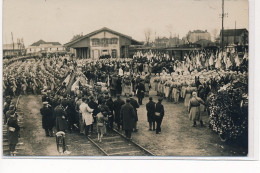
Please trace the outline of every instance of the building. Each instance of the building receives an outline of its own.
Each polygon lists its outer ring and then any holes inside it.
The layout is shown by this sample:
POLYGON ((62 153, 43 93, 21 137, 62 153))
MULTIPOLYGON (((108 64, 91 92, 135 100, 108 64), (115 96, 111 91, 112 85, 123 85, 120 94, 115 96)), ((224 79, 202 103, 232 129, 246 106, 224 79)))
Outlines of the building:
POLYGON ((208 33, 206 29, 205 31, 199 30, 195 30, 191 32, 190 30, 186 36, 188 41, 188 42, 193 43, 195 43, 200 40, 209 40, 209 41, 211 40, 211 36, 209 32, 208 33))
POLYGON ((65 52, 65 49, 63 45, 62 45, 58 42, 46 42, 42 40, 40 40, 36 42, 26 48, 26 50, 27 54, 42 53, 54 53, 65 52))
POLYGON ((3 44, 3 57, 13 56, 20 55, 21 55, 25 53, 25 49, 24 44, 20 43, 16 43, 12 44, 3 44))
MULTIPOLYGON (((223 33, 224 46, 233 45, 231 44, 240 45, 247 45, 248 43, 248 30, 244 28, 242 29, 225 29, 223 33)), ((222 46, 222 29, 220 32, 220 43, 222 46)))
POLYGON ((105 27, 90 33, 84 36, 72 41, 65 44, 66 47, 72 48, 75 52, 76 57, 81 58, 87 58, 98 59, 102 56, 106 56, 114 58, 127 58, 130 56, 129 53, 129 47, 132 45, 142 45, 141 43, 135 40, 131 37, 112 30, 108 28, 105 27))
POLYGON ((163 37, 162 38, 158 37, 159 38, 156 38, 154 43, 155 45, 155 47, 167 47, 169 42, 169 38, 163 37))

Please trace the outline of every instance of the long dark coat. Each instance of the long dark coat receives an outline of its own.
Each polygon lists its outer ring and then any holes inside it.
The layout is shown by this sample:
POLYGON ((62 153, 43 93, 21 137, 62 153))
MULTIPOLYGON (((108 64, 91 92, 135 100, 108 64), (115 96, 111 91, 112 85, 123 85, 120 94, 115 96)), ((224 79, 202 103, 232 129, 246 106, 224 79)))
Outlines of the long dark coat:
POLYGON ((7 124, 8 126, 8 140, 9 144, 17 144, 18 142, 19 132, 20 128, 18 124, 17 119, 14 117, 10 117, 8 120, 7 124), (13 131, 15 132, 9 131, 9 127, 15 128, 15 131, 13 131))
POLYGON ((134 108, 136 114, 135 121, 139 121, 138 120, 137 108, 139 108, 139 104, 138 103, 134 98, 130 98, 130 103, 134 108))
POLYGON ((155 112, 159 112, 160 114, 159 118, 158 116, 155 116, 155 119, 163 119, 164 115, 164 106, 160 103, 162 102, 157 102, 155 108, 155 112))
POLYGON ((155 102, 153 102, 152 100, 150 101, 146 104, 147 116, 148 123, 149 122, 154 122, 155 120, 154 121, 155 111, 155 102))
POLYGON ((128 103, 127 103, 122 106, 121 111, 120 113, 122 118, 122 122, 124 130, 133 130, 134 124, 136 118, 136 114, 134 109, 132 105, 128 103))
POLYGON ((44 107, 40 109, 40 112, 42 116, 42 128, 45 129, 52 129, 54 125, 54 120, 51 107, 44 107))
POLYGON ((115 117, 115 121, 116 123, 120 123, 121 119, 120 118, 120 114, 121 108, 125 103, 123 100, 119 99, 118 99, 114 101, 114 107, 115 117))
POLYGON ((141 82, 140 81, 139 85, 136 86, 137 92, 138 99, 139 98, 144 98, 145 87, 143 83, 141 82))
POLYGON ((54 110, 54 116, 56 119, 56 125, 57 131, 66 131, 68 127, 67 121, 66 118, 64 119, 61 117, 64 116, 66 117, 66 113, 61 106, 62 105, 58 105, 54 110))

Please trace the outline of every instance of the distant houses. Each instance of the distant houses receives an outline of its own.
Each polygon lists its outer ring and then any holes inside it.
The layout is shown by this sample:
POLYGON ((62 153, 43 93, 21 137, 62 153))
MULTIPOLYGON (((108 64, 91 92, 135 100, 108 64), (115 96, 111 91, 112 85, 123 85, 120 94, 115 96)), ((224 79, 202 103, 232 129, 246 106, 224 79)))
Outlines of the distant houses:
POLYGON ((62 45, 58 42, 46 42, 42 40, 40 40, 36 42, 26 48, 27 55, 28 54, 45 53, 56 53, 65 52, 65 49, 63 45, 62 45))
POLYGON ((25 52, 25 48, 23 44, 19 43, 14 43, 12 44, 3 44, 3 57, 10 57, 24 54, 25 52))

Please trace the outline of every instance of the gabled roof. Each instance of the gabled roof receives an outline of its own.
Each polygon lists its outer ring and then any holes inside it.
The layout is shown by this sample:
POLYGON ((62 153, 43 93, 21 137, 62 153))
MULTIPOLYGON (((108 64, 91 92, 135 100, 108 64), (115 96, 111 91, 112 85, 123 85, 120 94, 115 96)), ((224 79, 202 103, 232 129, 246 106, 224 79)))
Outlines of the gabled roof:
POLYGON ((75 40, 69 42, 63 45, 65 46, 69 46, 79 41, 88 37, 92 37, 91 36, 104 31, 107 31, 114 34, 119 35, 122 37, 123 37, 127 38, 131 40, 131 43, 140 44, 139 42, 133 39, 132 38, 132 37, 125 35, 116 31, 110 29, 106 27, 104 27, 100 29, 92 32, 75 40))
MULTIPOLYGON (((244 32, 248 32, 247 29, 243 28, 244 29, 225 29, 223 33, 224 36, 235 36, 236 34, 236 36, 240 35, 244 32)), ((222 31, 221 29, 220 35, 222 35, 222 31)))
POLYGON ((42 44, 47 44, 58 45, 62 45, 58 42, 46 42, 42 40, 40 40, 36 42, 31 45, 32 46, 40 46, 42 44))

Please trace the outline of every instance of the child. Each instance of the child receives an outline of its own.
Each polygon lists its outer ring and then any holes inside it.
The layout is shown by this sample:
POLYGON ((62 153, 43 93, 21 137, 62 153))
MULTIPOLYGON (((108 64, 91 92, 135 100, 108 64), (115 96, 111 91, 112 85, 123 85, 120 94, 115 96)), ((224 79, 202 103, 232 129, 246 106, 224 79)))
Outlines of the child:
POLYGON ((99 113, 98 112, 96 119, 97 117, 97 125, 98 141, 101 142, 102 142, 102 138, 104 133, 104 129, 105 121, 109 120, 108 119, 108 118, 104 116, 106 116, 106 112, 104 111, 102 112, 98 111, 99 113))
POLYGON ((8 129, 8 137, 10 153, 11 156, 15 156, 16 153, 15 149, 16 145, 18 142, 19 132, 20 128, 18 124, 17 119, 15 115, 15 112, 14 111, 10 113, 10 116, 7 121, 8 129))

